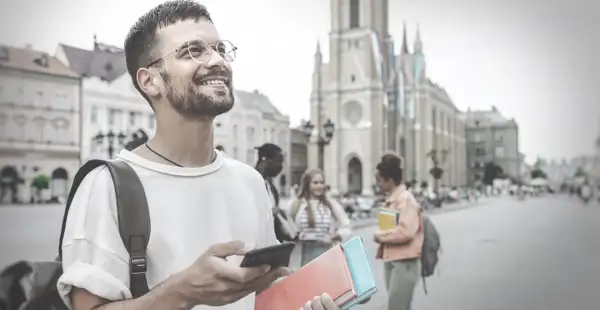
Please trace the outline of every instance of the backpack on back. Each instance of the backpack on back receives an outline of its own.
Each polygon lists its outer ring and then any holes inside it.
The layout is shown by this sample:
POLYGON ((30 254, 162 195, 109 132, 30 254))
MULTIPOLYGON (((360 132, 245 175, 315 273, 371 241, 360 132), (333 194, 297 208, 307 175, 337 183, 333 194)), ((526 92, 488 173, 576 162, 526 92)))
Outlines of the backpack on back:
POLYGON ((431 220, 426 216, 422 215, 422 221, 424 236, 424 240, 422 248, 421 257, 421 276, 423 280, 423 285, 426 295, 427 293, 427 289, 426 282, 425 278, 429 277, 433 275, 439 259, 439 254, 441 246, 440 236, 436 228, 433 224, 431 220))
POLYGON ((146 249, 150 235, 150 217, 145 194, 141 181, 133 169, 126 163, 122 161, 107 161, 94 159, 87 162, 80 168, 74 178, 72 186, 68 196, 63 218, 59 242, 59 255, 55 261, 37 262, 20 261, 9 266, 0 272, 0 310, 67 310, 57 290, 57 283, 62 273, 62 241, 69 211, 72 201, 79 186, 87 174, 96 168, 102 166, 106 166, 110 173, 114 184, 117 202, 119 232, 124 244, 130 255, 130 279, 131 291, 134 298, 144 295, 149 291, 146 276, 146 249))

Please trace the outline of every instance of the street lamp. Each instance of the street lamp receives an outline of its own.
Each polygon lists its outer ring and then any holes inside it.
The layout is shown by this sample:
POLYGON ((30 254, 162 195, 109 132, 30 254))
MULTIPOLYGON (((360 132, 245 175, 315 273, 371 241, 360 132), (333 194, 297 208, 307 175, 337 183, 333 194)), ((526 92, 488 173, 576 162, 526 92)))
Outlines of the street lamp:
POLYGON ((441 200, 439 197, 439 180, 443 175, 444 170, 440 167, 446 162, 448 154, 449 154, 449 150, 445 149, 439 150, 433 149, 426 155, 431 158, 434 167, 430 170, 430 174, 434 177, 434 191, 436 195, 436 204, 438 207, 441 206, 441 200))
MULTIPOLYGON (((329 144, 333 137, 335 130, 335 124, 329 118, 321 127, 317 127, 317 141, 316 141, 318 148, 318 161, 319 169, 324 170, 324 150, 325 146, 329 144)), ((305 121, 302 128, 306 137, 310 139, 315 128, 315 125, 309 121, 305 121)))
POLYGON ((93 140, 99 148, 104 145, 104 141, 107 141, 107 146, 108 158, 112 160, 115 150, 114 141, 117 137, 118 146, 122 146, 126 137, 126 136, 122 131, 116 134, 111 130, 105 134, 101 131, 93 137, 93 140))

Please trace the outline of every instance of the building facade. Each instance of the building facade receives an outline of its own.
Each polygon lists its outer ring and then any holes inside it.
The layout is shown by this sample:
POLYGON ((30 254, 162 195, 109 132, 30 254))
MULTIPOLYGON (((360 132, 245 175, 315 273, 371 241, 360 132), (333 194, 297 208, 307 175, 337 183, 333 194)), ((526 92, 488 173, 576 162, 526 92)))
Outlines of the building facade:
POLYGON ((462 115, 466 125, 467 147, 467 157, 470 170, 469 177, 469 182, 473 182, 478 178, 483 176, 483 170, 486 163, 492 162, 499 166, 503 169, 504 173, 513 178, 520 178, 521 174, 522 157, 519 150, 519 129, 518 125, 514 119, 508 119, 501 114, 496 107, 492 107, 491 110, 477 111, 468 111, 462 115))
POLYGON ((64 65, 53 56, 34 50, 30 47, 20 48, 0 46, 0 203, 6 204, 57 201, 63 201, 68 194, 71 182, 80 164, 80 79, 78 74, 64 65))
POLYGON ((422 41, 419 34, 414 45, 414 53, 409 53, 405 34, 401 55, 395 55, 392 39, 388 31, 388 1, 350 0, 331 0, 331 29, 329 37, 329 63, 323 63, 323 56, 318 45, 314 58, 313 88, 311 96, 311 122, 316 128, 309 146, 309 168, 318 166, 319 151, 316 142, 319 136, 319 129, 329 119, 337 126, 333 138, 324 151, 324 166, 327 182, 334 192, 354 192, 368 195, 373 193, 374 180, 373 175, 375 166, 384 153, 391 150, 401 154, 405 159, 405 176, 406 180, 428 181, 433 184, 433 179, 429 172, 434 165, 428 154, 436 153, 445 154, 439 164, 445 171, 441 183, 448 185, 464 185, 466 181, 466 163, 464 127, 457 110, 444 89, 427 79, 422 41))
POLYGON ((290 180, 291 142, 289 117, 281 113, 273 104, 268 97, 257 90, 250 92, 238 90, 234 91, 235 103, 231 111, 217 117, 214 122, 215 145, 221 147, 228 156, 252 166, 256 165, 258 158, 256 148, 265 143, 273 143, 281 147, 284 153, 284 168, 282 172, 274 183, 282 195, 289 193, 290 180))
POLYGON ((104 158, 113 157, 122 149, 124 144, 136 133, 141 132, 148 136, 153 136, 155 129, 155 121, 153 112, 149 104, 134 87, 126 68, 124 51, 120 48, 100 43, 94 39, 93 49, 88 50, 61 44, 57 47, 56 57, 67 66, 83 77, 82 86, 82 111, 81 115, 83 122, 81 137, 81 158, 83 162, 93 158, 104 158))

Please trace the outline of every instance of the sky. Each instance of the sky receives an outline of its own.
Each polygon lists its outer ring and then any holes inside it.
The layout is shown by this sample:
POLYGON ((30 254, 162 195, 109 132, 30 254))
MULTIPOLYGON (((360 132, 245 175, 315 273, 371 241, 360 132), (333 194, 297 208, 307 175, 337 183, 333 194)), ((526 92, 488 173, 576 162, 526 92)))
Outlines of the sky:
MULTIPOLYGON (((593 153, 596 138, 600 135, 600 63, 596 55, 600 55, 600 34, 594 32, 600 28, 600 8, 590 0, 557 1, 531 0, 390 0, 390 32, 396 42, 396 49, 400 48, 403 22, 407 23, 411 50, 417 26, 421 31, 429 78, 445 88, 458 108, 480 110, 495 106, 507 117, 516 119, 520 127, 520 149, 531 163, 538 155, 552 160, 593 153)), ((268 96, 283 113, 289 115, 293 126, 309 116, 309 99, 313 59, 317 41, 321 42, 325 60, 329 59, 327 46, 330 23, 330 0, 200 0, 210 12, 222 38, 230 40, 239 48, 236 61, 233 65, 236 89, 249 90, 257 89, 268 96)), ((77 0, 0 0, 3 9, 0 13, 0 43, 18 46, 32 45, 36 49, 54 53, 59 42, 88 49, 92 48, 94 33, 102 43, 121 46, 128 30, 138 17, 162 1, 154 0, 77 0)))

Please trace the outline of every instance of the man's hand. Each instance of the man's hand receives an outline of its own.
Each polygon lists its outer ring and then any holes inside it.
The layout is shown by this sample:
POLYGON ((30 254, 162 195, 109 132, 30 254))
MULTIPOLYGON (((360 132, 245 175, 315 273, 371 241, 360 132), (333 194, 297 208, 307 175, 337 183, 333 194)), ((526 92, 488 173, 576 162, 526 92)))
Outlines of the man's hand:
MULTIPOLYGON (((307 302, 304 307, 299 310, 338 310, 340 309, 335 303, 331 297, 327 294, 325 294, 316 297, 312 300, 307 302)), ((369 297, 359 303, 360 304, 366 304, 371 298, 369 297)))
POLYGON ((248 268, 243 268, 226 260, 227 257, 234 255, 243 255, 251 249, 245 247, 244 243, 239 240, 227 243, 216 244, 212 246, 192 265, 179 274, 182 285, 182 293, 192 306, 199 305, 220 306, 232 303, 250 294, 268 287, 276 279, 291 274, 288 268, 279 268, 272 270, 267 266, 248 268))
POLYGON ((307 302, 301 310, 338 310, 340 309, 335 303, 331 297, 327 294, 323 294, 323 295, 315 297, 310 301, 307 302))

